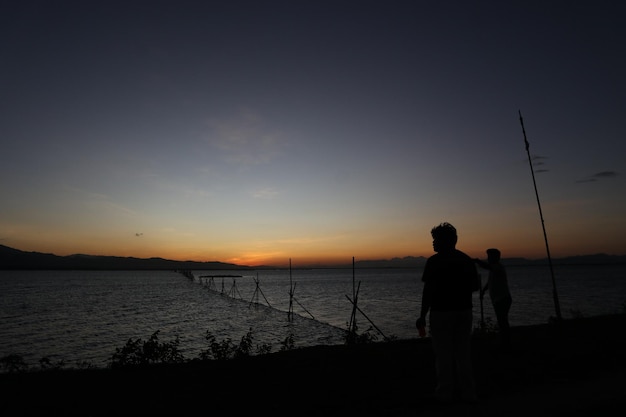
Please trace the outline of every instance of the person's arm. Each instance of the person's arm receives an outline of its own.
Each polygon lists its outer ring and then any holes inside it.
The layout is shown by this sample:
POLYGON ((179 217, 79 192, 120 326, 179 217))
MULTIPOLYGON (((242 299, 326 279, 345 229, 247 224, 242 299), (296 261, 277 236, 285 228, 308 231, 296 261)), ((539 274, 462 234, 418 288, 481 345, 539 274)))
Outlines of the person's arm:
POLYGON ((426 317, 430 308, 431 304, 432 294, 432 288, 431 290, 432 285, 426 282, 425 281, 423 288, 421 309, 420 312, 420 316, 417 320, 417 326, 420 327, 425 326, 426 322, 426 317))
MULTIPOLYGON (((488 270, 492 272, 492 265, 487 262, 483 261, 478 258, 474 258, 473 260, 478 266, 488 270)), ((488 288, 488 280, 484 287, 480 288, 479 287, 480 293, 480 297, 482 298, 486 292, 488 288)))
POLYGON ((486 262, 479 259, 479 258, 475 258, 472 260, 482 268, 486 269, 491 270, 491 268, 490 264, 486 262))

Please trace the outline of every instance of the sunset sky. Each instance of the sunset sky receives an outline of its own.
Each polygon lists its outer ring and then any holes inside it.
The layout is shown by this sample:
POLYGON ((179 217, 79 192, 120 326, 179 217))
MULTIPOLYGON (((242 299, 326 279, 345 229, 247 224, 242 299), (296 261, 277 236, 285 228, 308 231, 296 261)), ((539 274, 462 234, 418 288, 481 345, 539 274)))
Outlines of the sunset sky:
POLYGON ((299 264, 432 255, 430 228, 445 220, 458 227, 458 249, 482 258, 487 247, 500 247, 504 257, 546 258, 546 246, 518 112, 523 116, 552 257, 601 253, 626 255, 626 2, 610 1, 256 1, 17 1, 0 2, 0 142, 0 244, 22 250, 67 255, 77 253, 273 265, 299 264))

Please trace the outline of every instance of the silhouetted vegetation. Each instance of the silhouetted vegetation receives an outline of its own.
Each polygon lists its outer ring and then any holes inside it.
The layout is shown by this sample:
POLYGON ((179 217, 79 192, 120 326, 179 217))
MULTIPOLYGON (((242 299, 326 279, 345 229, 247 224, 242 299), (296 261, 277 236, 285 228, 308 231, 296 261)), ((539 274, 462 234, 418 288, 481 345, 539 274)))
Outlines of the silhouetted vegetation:
MULTIPOLYGON (((252 355, 253 340, 252 333, 252 328, 241 339, 239 344, 234 344, 230 338, 228 338, 218 342, 213 334, 209 331, 206 332, 205 338, 209 346, 206 350, 201 351, 199 357, 203 360, 222 360, 235 359, 252 355)), ((271 344, 263 344, 261 345, 257 345, 256 352, 258 354, 266 354, 271 352, 271 344)))
POLYGON ((14 373, 15 372, 22 372, 27 370, 28 366, 24 360, 22 356, 16 354, 13 354, 0 358, 0 368, 4 372, 14 373))
POLYGON ((360 334, 358 332, 358 327, 354 322, 351 327, 350 324, 346 323, 347 328, 346 333, 346 345, 360 344, 371 343, 378 341, 378 336, 373 332, 374 328, 371 326, 364 332, 360 334))
MULTIPOLYGON (((117 348, 106 368, 118 368, 157 364, 173 364, 193 361, 232 360, 255 355, 263 355, 271 353, 273 347, 267 343, 254 346, 253 332, 251 328, 236 345, 229 337, 219 342, 211 332, 207 331, 205 337, 208 346, 194 359, 185 358, 179 347, 180 342, 178 336, 168 342, 161 342, 158 337, 159 331, 154 332, 147 341, 139 339, 129 339, 123 347, 117 348)), ((53 371, 65 369, 93 369, 98 368, 91 363, 83 361, 69 366, 62 360, 54 362, 48 357, 40 358, 38 367, 30 367, 20 354, 11 354, 0 358, 0 373, 20 373, 32 371, 53 371)), ((353 332, 345 331, 345 345, 354 345, 378 342, 378 337, 370 326, 364 333, 358 334, 357 327, 353 325, 353 332)), ((488 336, 496 334, 498 330, 497 326, 490 317, 475 325, 473 334, 479 336, 488 336)), ((289 334, 280 344, 280 351, 296 350, 294 334, 289 334)), ((569 322, 578 321, 586 317, 581 313, 577 311, 572 313, 573 317, 569 322)), ((623 310, 622 314, 626 314, 626 302, 623 302, 623 310)), ((395 338, 384 338, 385 342, 392 342, 395 338)), ((554 325, 554 321, 552 317, 547 323, 554 325)))
MULTIPOLYGON (((159 340, 160 331, 156 330, 148 340, 130 338, 123 347, 116 349, 108 365, 110 369, 157 364, 171 364, 182 363, 190 361, 180 350, 180 340, 177 335, 173 340, 165 342, 159 340)), ((207 345, 194 360, 234 360, 255 355, 263 355, 271 353, 272 345, 268 343, 254 345, 252 328, 240 339, 239 343, 235 343, 229 338, 218 341, 210 331, 206 331, 205 338, 207 345)), ((14 354, 0 358, 0 372, 11 373, 33 371, 42 371, 59 370, 67 367, 64 361, 53 362, 48 356, 40 359, 38 368, 30 368, 22 356, 14 354)), ((355 326, 352 332, 346 331, 345 344, 357 344, 372 343, 377 341, 377 336, 372 333, 372 327, 362 334, 357 334, 355 326)), ((293 334, 289 334, 280 344, 280 351, 286 351, 295 349, 295 338, 293 334)), ((83 369, 96 368, 90 362, 79 362, 72 368, 83 369)))
MULTIPOLYGON (((116 348, 107 367, 113 369, 127 367, 157 364, 170 364, 183 363, 189 361, 180 350, 180 340, 178 336, 167 342, 160 342, 159 337, 160 331, 155 331, 148 340, 130 338, 122 348, 116 348)), ((236 345, 229 337, 219 342, 210 331, 206 332, 205 338, 207 342, 207 348, 201 351, 196 360, 228 360, 257 355, 271 354, 272 346, 268 343, 261 344, 255 346, 253 342, 253 332, 251 328, 236 345)), ((48 356, 40 359, 38 368, 29 367, 22 355, 12 354, 0 358, 0 372, 7 373, 14 373, 32 371, 51 371, 66 368, 65 361, 53 362, 48 356)), ((289 334, 281 343, 280 351, 295 349, 294 334, 289 334)), ((78 362, 74 368, 81 369, 96 368, 89 362, 78 362)))
POLYGON ((184 362, 184 357, 179 348, 180 341, 178 335, 173 341, 161 343, 158 339, 159 331, 155 331, 151 336, 149 340, 143 342, 140 338, 133 340, 131 337, 123 348, 116 348, 116 352, 113 354, 110 366, 113 368, 161 363, 177 363, 184 362))
MULTIPOLYGON (((14 372, 0 374, 0 384, 3 390, 2 415, 195 415, 210 410, 212 415, 253 415, 260 410, 273 415, 289 413, 300 416, 393 415, 420 415, 424 414, 470 415, 493 409, 489 415, 500 415, 503 406, 514 414, 521 401, 521 412, 553 410, 559 415, 623 415, 624 405, 620 382, 626 365, 624 353, 626 338, 621 330, 626 324, 626 314, 567 319, 555 325, 514 326, 512 330, 512 353, 502 353, 497 335, 475 335, 472 341, 472 357, 482 403, 467 410, 460 404, 440 407, 430 402, 435 385, 434 353, 429 337, 391 342, 335 346, 310 346, 263 356, 220 361, 194 359, 183 364, 138 366, 111 370, 54 370, 62 362, 44 361, 51 371, 25 372, 24 362, 17 356, 2 359, 2 365, 10 365, 14 372), (544 409, 548 397, 554 399, 544 409)), ((253 353, 257 348, 253 333, 223 344, 216 340, 217 348, 232 352, 233 346, 243 342, 241 352, 253 353)), ((198 351, 205 349, 208 357, 213 358, 211 347, 201 336, 198 351)), ((131 345, 143 353, 144 340, 139 343, 133 337, 131 345)), ((293 335, 282 341, 285 348, 293 347, 293 335)), ((153 347, 170 344, 157 339, 152 337, 153 347)), ((489 330, 492 322, 486 319, 484 329, 489 330)))

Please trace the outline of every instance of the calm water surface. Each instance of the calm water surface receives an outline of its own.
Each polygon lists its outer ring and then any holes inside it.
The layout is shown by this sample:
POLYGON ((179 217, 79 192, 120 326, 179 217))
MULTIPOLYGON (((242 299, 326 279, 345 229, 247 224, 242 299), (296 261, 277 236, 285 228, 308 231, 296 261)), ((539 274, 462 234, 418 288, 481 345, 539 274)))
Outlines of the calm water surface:
MULTIPOLYGON (((163 342, 179 337, 181 350, 187 359, 195 358, 206 347, 205 334, 209 330, 218 341, 230 338, 235 344, 252 328, 253 344, 271 344, 275 352, 288 335, 293 335, 296 347, 326 344, 341 344, 353 309, 349 300, 358 289, 357 323, 360 331, 370 330, 373 335, 404 339, 417 337, 414 325, 421 297, 421 269, 328 269, 260 271, 193 271, 193 280, 173 271, 0 271, 0 357, 10 354, 19 354, 33 366, 43 357, 64 361, 67 367, 86 362, 98 367, 106 366, 115 350, 123 346, 129 338, 147 340, 155 331, 159 331, 159 340, 163 342), (290 285, 294 288, 292 301, 293 320, 288 320, 290 285), (239 277, 211 278, 207 275, 243 275, 239 277)), ((626 301, 626 266, 556 266, 555 276, 563 318, 623 312, 626 301)), ((511 312, 511 325, 544 324, 555 313, 550 272, 548 267, 508 267, 509 281, 514 300, 511 312)), ((495 321, 489 299, 485 298, 482 311, 486 319, 495 321)), ((476 295, 474 306, 475 320, 480 320, 480 302, 476 295)), ((484 280, 487 271, 481 271, 484 280)))

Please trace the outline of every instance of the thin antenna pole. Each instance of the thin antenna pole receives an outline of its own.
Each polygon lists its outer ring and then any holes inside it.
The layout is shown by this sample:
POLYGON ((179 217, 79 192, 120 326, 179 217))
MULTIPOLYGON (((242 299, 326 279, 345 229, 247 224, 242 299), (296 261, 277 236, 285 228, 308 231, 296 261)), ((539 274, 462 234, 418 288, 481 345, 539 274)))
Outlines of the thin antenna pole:
POLYGON ((536 183, 532 161, 529 150, 529 143, 526 136, 521 110, 518 110, 521 125, 529 164, 533 181, 534 188, 540 216, 546 248, 552 282, 553 297, 555 306, 556 316, 559 321, 561 320, 561 313, 555 278, 554 273, 546 231, 539 196, 536 183))

